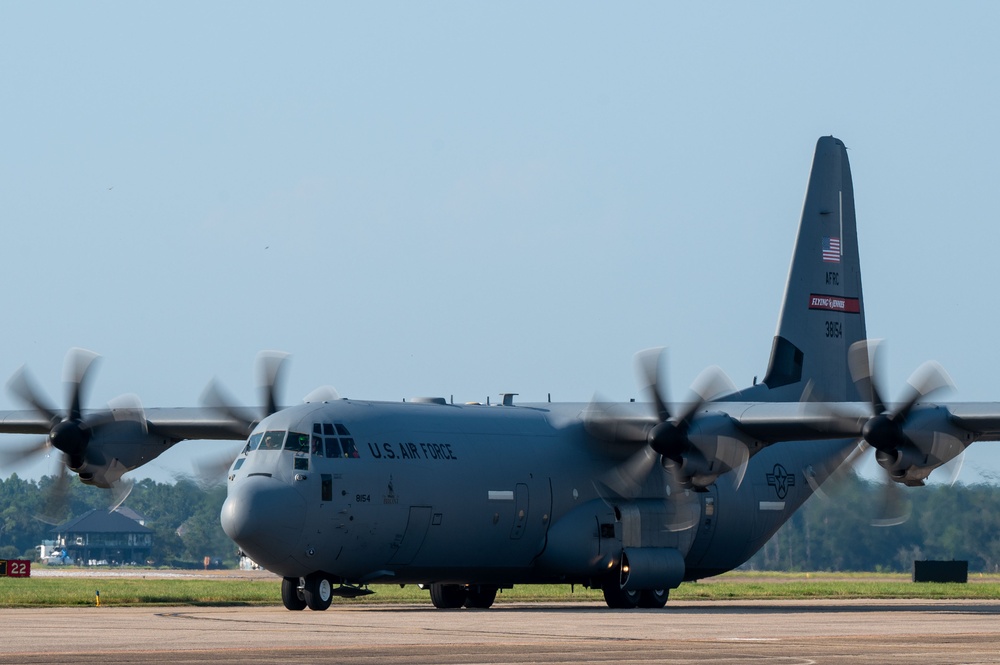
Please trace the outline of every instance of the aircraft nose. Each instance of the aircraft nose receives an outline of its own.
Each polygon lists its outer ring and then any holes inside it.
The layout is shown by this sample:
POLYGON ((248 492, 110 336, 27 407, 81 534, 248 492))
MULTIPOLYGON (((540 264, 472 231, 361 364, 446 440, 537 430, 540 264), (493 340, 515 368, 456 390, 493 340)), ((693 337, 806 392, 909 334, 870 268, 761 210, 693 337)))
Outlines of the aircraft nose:
POLYGON ((265 567, 279 563, 296 554, 296 547, 301 535, 305 516, 305 500, 297 489, 278 480, 264 476, 250 476, 230 485, 221 513, 221 523, 224 531, 247 555, 265 567))

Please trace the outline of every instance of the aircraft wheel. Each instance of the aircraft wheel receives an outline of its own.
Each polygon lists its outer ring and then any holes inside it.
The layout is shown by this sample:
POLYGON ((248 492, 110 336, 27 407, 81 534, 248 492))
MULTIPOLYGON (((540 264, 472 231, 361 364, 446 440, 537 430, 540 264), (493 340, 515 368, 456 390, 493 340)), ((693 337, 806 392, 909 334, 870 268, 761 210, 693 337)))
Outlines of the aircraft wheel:
POLYGON ((430 593, 432 602, 437 609, 457 609, 462 607, 465 603, 468 595, 465 588, 460 585, 435 583, 430 585, 430 593))
POLYGON ((482 585, 470 585, 468 589, 467 597, 464 604, 466 608, 485 609, 490 608, 494 603, 498 590, 498 586, 482 585))
POLYGON ((305 609, 307 605, 303 592, 299 587, 299 578, 290 577, 286 577, 282 579, 281 592, 281 596, 283 604, 287 610, 300 611, 305 609))
POLYGON ((631 609, 635 608, 639 605, 640 597, 640 592, 636 591, 627 591, 622 589, 617 575, 608 578, 602 586, 605 600, 609 608, 616 609, 631 609))
POLYGON ((669 590, 665 589, 659 589, 657 590, 644 590, 640 593, 639 598, 638 607, 643 608, 661 609, 666 605, 668 598, 669 590))
POLYGON ((328 577, 321 573, 315 573, 305 578, 305 585, 303 591, 304 600, 309 609, 317 611, 323 611, 329 608, 331 604, 333 595, 333 587, 328 577))

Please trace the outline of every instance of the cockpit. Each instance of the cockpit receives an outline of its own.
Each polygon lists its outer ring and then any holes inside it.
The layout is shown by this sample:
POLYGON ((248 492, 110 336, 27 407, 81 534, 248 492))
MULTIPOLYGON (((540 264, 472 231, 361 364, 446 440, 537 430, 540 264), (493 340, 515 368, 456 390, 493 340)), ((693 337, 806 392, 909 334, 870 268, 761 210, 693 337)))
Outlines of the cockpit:
POLYGON ((355 441, 346 426, 341 423, 319 422, 313 423, 311 435, 303 432, 276 430, 267 430, 255 432, 250 436, 241 456, 237 461, 234 470, 240 470, 248 454, 257 451, 284 451, 293 453, 295 458, 294 467, 296 471, 309 469, 309 458, 335 458, 354 459, 360 457, 355 441))

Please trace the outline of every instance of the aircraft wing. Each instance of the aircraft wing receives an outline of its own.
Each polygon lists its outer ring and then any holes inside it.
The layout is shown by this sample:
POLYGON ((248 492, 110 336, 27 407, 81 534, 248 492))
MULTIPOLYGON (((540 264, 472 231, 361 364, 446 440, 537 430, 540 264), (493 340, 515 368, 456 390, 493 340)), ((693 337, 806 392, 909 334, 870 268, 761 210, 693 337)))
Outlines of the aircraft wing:
POLYGON ((950 413, 952 422, 956 425, 975 434, 975 439, 982 441, 1000 441, 1000 403, 994 402, 984 402, 974 403, 965 403, 943 404, 942 406, 950 413))
MULTIPOLYGON (((870 405, 862 403, 762 403, 714 402, 704 404, 692 414, 690 428, 695 432, 705 423, 711 422, 710 428, 719 433, 723 433, 719 428, 731 428, 731 435, 740 435, 768 444, 784 441, 802 441, 824 439, 860 437, 864 424, 871 415, 870 405)), ((584 414, 585 425, 592 435, 606 441, 633 444, 644 443, 658 421, 654 417, 632 413, 617 413, 606 405, 592 406, 584 414)))
POLYGON ((609 409, 591 409, 593 416, 584 422, 592 436, 614 444, 647 445, 681 468, 692 468, 696 471, 685 476, 683 481, 700 487, 713 482, 721 472, 740 468, 748 458, 766 446, 780 442, 837 439, 861 439, 879 451, 878 461, 893 481, 912 486, 922 486, 931 472, 959 456, 968 446, 977 441, 1000 441, 1000 403, 957 403, 913 402, 883 405, 879 413, 874 413, 873 405, 865 402, 722 402, 704 402, 686 413, 686 418, 659 422, 655 418, 635 413, 615 413, 609 409))
POLYGON ((21 434, 48 434, 54 424, 38 412, 33 411, 0 411, 0 433, 21 434))
MULTIPOLYGON (((241 431, 241 426, 234 422, 233 418, 217 409, 205 407, 178 407, 174 408, 151 408, 143 410, 149 434, 175 441, 190 439, 223 440, 242 440, 249 433, 241 431)), ((0 433, 49 435, 54 423, 37 411, 21 410, 17 411, 0 411, 0 433)), ((124 410, 112 409, 99 411, 83 411, 81 415, 86 419, 92 415, 100 417, 102 422, 95 427, 100 428, 104 423, 125 419, 124 410)), ((254 419, 248 415, 248 423, 254 419)))
MULTIPOLYGON (((174 408, 153 408, 144 410, 150 433, 166 438, 177 440, 243 440, 250 434, 228 414, 220 412, 218 409, 206 407, 178 407, 174 408)), ((254 422, 256 419, 248 414, 244 422, 254 422)))
POLYGON ((757 440, 769 443, 826 439, 860 437, 863 426, 871 416, 870 406, 863 403, 771 403, 725 404, 726 411, 738 430, 757 440))
MULTIPOLYGON (((701 420, 708 418, 729 420, 734 432, 765 443, 860 437, 865 424, 873 417, 871 405, 863 402, 714 402, 705 404, 693 416, 693 427, 701 420)), ((1000 441, 1000 402, 976 402, 930 403, 916 404, 913 412, 924 416, 906 427, 908 434, 923 429, 930 431, 939 426, 949 424, 968 433, 973 441, 1000 441)), ((619 417, 611 418, 613 427, 605 425, 592 429, 597 434, 604 433, 612 435, 603 438, 631 443, 641 443, 656 424, 655 418, 645 416, 619 417)))
POLYGON ((254 422, 254 418, 238 421, 233 417, 242 412, 236 408, 225 411, 211 407, 159 408, 144 409, 133 403, 101 410, 80 410, 76 419, 63 418, 55 412, 48 414, 42 410, 18 411, 0 411, 0 433, 39 436, 37 441, 0 445, 0 467, 15 466, 35 456, 59 452, 64 464, 61 474, 65 476, 66 469, 78 474, 82 482, 106 488, 118 488, 118 494, 123 497, 127 495, 129 485, 120 480, 123 473, 149 462, 173 445, 183 440, 243 440, 248 433, 247 424, 254 422))

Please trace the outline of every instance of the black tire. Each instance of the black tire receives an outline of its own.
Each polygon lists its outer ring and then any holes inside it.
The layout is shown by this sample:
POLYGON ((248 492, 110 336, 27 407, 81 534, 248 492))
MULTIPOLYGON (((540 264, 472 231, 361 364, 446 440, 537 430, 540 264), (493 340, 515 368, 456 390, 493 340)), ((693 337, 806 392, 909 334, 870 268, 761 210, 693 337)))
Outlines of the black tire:
POLYGON ((661 589, 657 590, 644 590, 640 593, 639 598, 638 607, 642 608, 661 609, 666 605, 669 593, 669 589, 661 589))
POLYGON ((616 609, 634 609, 639 605, 640 597, 640 592, 636 591, 627 591, 622 589, 617 574, 607 579, 602 585, 605 601, 609 608, 616 609))
POLYGON ((464 604, 466 608, 481 609, 487 609, 491 607, 495 601, 498 590, 498 586, 482 585, 470 585, 467 592, 467 597, 464 604))
POLYGON ((435 583, 430 585, 430 593, 432 602, 437 609, 457 609, 462 607, 465 603, 468 595, 465 587, 460 585, 435 583))
POLYGON ((281 592, 281 596, 284 607, 288 610, 295 611, 300 611, 305 609, 307 605, 302 591, 299 587, 299 578, 295 577, 286 577, 282 579, 281 592))
POLYGON ((333 594, 333 588, 330 579, 321 573, 315 573, 305 578, 305 583, 303 591, 304 600, 309 609, 316 611, 325 611, 331 605, 333 594))

